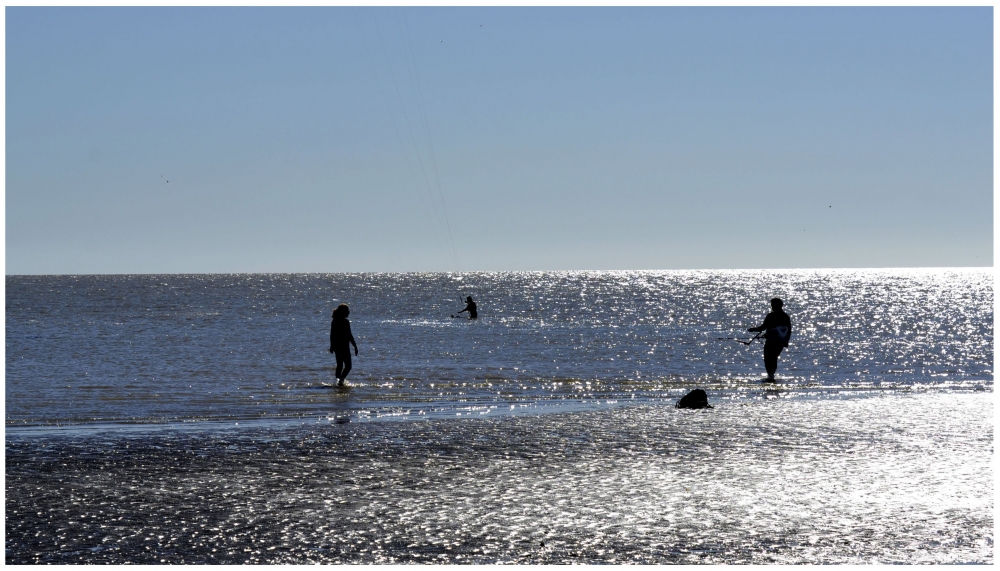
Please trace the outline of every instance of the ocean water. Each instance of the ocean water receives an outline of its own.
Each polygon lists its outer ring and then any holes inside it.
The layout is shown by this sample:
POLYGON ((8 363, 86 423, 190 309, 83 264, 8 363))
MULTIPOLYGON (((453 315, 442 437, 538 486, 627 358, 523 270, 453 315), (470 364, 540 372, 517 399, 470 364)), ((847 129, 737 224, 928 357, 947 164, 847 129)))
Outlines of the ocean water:
POLYGON ((993 563, 993 277, 989 269, 863 270, 133 276, 7 276, 6 290, 5 564, 63 563, 835 563, 993 563), (727 340, 762 322, 772 296, 782 296, 795 327, 790 347, 782 354, 777 383, 763 385, 762 347, 727 340), (334 359, 327 351, 330 312, 340 302, 350 303, 352 327, 360 349, 346 389, 333 388, 334 359), (674 409, 676 399, 695 387, 707 389, 712 410, 674 409), (479 303, 480 320, 451 319, 468 294, 479 303))
POLYGON ((713 402, 764 397, 762 348, 719 337, 751 338, 744 330, 763 321, 771 296, 783 297, 795 333, 779 364, 779 388, 789 396, 820 396, 892 391, 993 390, 993 275, 986 269, 885 270, 546 272, 506 273, 15 276, 6 277, 6 423, 8 431, 22 428, 224 423, 365 421, 374 419, 479 416, 594 409, 640 403, 671 403, 692 388, 706 388, 713 402), (350 304, 352 328, 360 349, 346 390, 334 389, 335 360, 327 351, 330 312, 341 301, 350 304), (453 319, 468 294, 477 299, 480 319, 453 319))
POLYGON ((771 296, 783 297, 794 328, 791 345, 782 355, 778 372, 780 389, 802 395, 895 390, 993 390, 993 275, 982 269, 957 270, 857 270, 598 272, 421 274, 316 274, 109 276, 6 276, 6 427, 126 423, 229 422, 430 417, 589 409, 639 402, 672 402, 691 388, 706 388, 713 400, 755 398, 761 396, 762 348, 719 337, 751 338, 744 330, 763 321, 771 296), (346 391, 333 389, 335 361, 328 352, 330 311, 341 301, 350 305, 352 328, 360 349, 346 391), (452 319, 468 294, 478 300, 480 319, 452 319))

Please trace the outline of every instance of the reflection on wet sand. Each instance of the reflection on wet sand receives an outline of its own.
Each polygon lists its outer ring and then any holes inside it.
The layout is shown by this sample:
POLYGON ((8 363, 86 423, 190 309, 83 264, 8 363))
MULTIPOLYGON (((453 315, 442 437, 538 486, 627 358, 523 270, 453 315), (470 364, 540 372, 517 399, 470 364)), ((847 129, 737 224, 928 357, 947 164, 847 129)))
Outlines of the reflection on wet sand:
POLYGON ((155 432, 139 436, 103 435, 50 438, 6 436, 6 563, 495 563, 993 563, 992 393, 928 394, 837 400, 764 399, 691 412, 666 406, 638 406, 572 414, 316 426, 287 430, 246 430, 203 433, 155 432))

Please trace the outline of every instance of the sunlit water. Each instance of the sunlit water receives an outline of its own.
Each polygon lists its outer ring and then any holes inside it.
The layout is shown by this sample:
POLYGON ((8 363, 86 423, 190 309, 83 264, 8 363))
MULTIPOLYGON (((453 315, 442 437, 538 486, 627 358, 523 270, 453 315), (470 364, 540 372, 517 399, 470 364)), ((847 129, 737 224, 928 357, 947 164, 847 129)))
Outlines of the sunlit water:
POLYGON ((744 330, 763 321, 770 297, 781 296, 794 323, 793 339, 778 365, 782 389, 802 393, 940 389, 992 389, 993 297, 991 273, 981 270, 889 270, 597 272, 526 273, 6 277, 6 426, 121 422, 238 421, 297 418, 484 415, 552 407, 593 408, 621 402, 671 402, 695 386, 707 389, 713 399, 755 397, 764 373, 759 343, 748 347, 719 337, 751 337, 744 330), (347 391, 332 390, 335 362, 328 349, 329 315, 338 302, 350 303, 352 327, 360 348, 347 391), (452 319, 468 294, 480 305, 480 320, 452 319))
POLYGON ((395 563, 993 563, 993 278, 987 270, 831 271, 519 273, 515 274, 8 277, 6 299, 6 563, 395 563), (762 385, 761 348, 724 340, 761 321, 774 295, 783 297, 796 329, 774 385, 762 385), (326 352, 330 310, 341 301, 349 302, 360 351, 348 390, 331 389, 333 358, 326 352), (676 399, 695 386, 707 389, 713 409, 695 412, 672 408, 676 399), (450 318, 467 294, 476 297, 482 316, 478 322, 450 318))

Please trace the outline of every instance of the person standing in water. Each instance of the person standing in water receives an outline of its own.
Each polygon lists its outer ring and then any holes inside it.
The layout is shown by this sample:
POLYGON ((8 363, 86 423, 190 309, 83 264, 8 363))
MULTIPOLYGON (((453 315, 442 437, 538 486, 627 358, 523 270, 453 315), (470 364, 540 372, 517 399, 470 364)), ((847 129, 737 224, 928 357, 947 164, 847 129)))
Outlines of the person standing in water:
POLYGON ((761 326, 746 329, 750 332, 765 332, 764 359, 768 382, 773 382, 779 356, 783 349, 788 346, 792 329, 790 317, 783 310, 783 301, 778 298, 772 298, 770 302, 772 310, 765 318, 761 326))
POLYGON ((469 312, 469 319, 476 319, 478 316, 477 310, 477 306, 472 297, 468 296, 466 300, 467 304, 465 308, 457 313, 469 312))
POLYGON ((330 334, 330 352, 335 354, 337 363, 336 376, 338 380, 338 386, 344 386, 346 377, 352 368, 352 362, 350 352, 350 345, 354 345, 354 355, 358 356, 358 349, 350 327, 350 323, 347 318, 350 312, 348 305, 342 303, 333 311, 330 334))

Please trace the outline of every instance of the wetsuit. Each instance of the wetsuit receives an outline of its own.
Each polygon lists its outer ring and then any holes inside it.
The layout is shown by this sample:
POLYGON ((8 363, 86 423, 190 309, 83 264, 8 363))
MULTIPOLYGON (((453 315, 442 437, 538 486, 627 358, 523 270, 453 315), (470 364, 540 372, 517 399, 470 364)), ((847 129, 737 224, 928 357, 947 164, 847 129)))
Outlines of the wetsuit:
POLYGON ((475 302, 469 302, 466 307, 466 308, 461 311, 468 311, 470 319, 475 319, 478 317, 477 310, 477 306, 475 302))
POLYGON ((336 377, 339 381, 343 381, 352 368, 352 363, 350 349, 350 344, 356 345, 353 336, 351 332, 350 323, 346 318, 334 318, 331 323, 330 340, 330 352, 334 353, 336 357, 337 365, 336 377))
POLYGON ((784 348, 788 346, 792 329, 790 318, 781 308, 769 313, 761 326, 747 329, 751 332, 758 332, 765 331, 764 360, 768 378, 773 379, 777 366, 778 357, 784 348))

